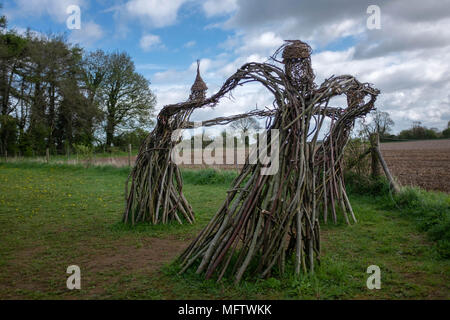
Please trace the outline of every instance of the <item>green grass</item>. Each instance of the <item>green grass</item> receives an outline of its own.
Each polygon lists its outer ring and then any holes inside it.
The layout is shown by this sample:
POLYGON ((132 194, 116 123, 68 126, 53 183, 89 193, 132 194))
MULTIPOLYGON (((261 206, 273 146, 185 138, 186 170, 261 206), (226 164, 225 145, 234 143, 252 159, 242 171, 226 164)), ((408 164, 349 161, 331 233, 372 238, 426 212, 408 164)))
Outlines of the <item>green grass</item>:
MULTIPOLYGON (((299 279, 289 276, 265 280, 248 278, 236 287, 227 281, 221 284, 204 280, 193 272, 178 276, 174 258, 209 220, 224 199, 229 182, 234 178, 236 173, 183 171, 185 185, 183 190, 195 211, 198 222, 194 225, 179 225, 153 226, 142 224, 134 228, 120 223, 124 205, 124 182, 129 172, 129 168, 95 167, 13 163, 0 165, 0 298, 51 299, 95 298, 106 299, 348 299, 360 298, 415 299, 450 298, 449 260, 443 258, 436 243, 418 228, 417 217, 409 212, 401 203, 394 206, 387 197, 352 194, 351 200, 359 222, 354 225, 323 225, 323 251, 322 262, 314 275, 302 275, 299 279), (66 289, 66 267, 72 264, 80 265, 82 272, 82 291, 70 291, 66 289), (367 267, 373 264, 381 266, 382 290, 366 289, 367 267)), ((430 197, 428 205, 435 203, 430 197)))
POLYGON ((184 182, 188 184, 199 185, 230 185, 233 181, 238 175, 236 171, 208 169, 199 170, 187 169, 183 169, 183 176, 184 182))
POLYGON ((374 180, 368 178, 356 176, 353 174, 346 175, 347 189, 350 193, 361 195, 371 195, 377 199, 381 207, 389 210, 399 212, 405 217, 410 218, 416 225, 419 230, 427 233, 430 240, 434 241, 439 254, 444 258, 450 258, 450 197, 447 193, 432 191, 426 191, 416 187, 403 187, 399 194, 393 194, 389 189, 389 183, 384 177, 374 180))

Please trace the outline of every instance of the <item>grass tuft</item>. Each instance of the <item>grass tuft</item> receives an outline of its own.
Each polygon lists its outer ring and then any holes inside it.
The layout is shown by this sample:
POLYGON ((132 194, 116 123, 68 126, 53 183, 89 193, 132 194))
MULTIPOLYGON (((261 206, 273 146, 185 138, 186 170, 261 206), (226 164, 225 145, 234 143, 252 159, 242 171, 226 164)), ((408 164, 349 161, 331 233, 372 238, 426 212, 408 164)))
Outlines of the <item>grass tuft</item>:
POLYGON ((224 170, 208 169, 197 170, 187 169, 183 169, 182 171, 184 182, 188 184, 199 185, 230 185, 237 176, 239 174, 235 171, 224 170))

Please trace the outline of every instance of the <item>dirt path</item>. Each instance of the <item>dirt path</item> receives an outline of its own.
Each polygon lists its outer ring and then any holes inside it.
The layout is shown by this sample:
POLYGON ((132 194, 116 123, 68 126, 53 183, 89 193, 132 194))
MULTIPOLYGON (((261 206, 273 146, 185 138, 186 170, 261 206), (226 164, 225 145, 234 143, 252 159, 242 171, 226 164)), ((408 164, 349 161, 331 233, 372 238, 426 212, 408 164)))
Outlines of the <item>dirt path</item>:
POLYGON ((102 272, 112 269, 123 269, 129 272, 141 271, 152 272, 159 269, 166 263, 171 261, 179 255, 186 246, 186 242, 172 237, 166 238, 150 238, 142 240, 138 248, 136 245, 118 243, 114 245, 114 248, 109 248, 91 251, 84 261, 82 262, 88 272, 102 272))
POLYGON ((41 262, 46 253, 47 248, 39 246, 18 251, 3 270, 8 276, 0 281, 0 290, 5 293, 0 295, 0 299, 17 299, 30 298, 55 295, 64 299, 87 299, 109 298, 108 287, 115 284, 115 280, 119 281, 128 275, 141 274, 150 278, 154 275, 167 263, 171 262, 182 252, 189 242, 171 236, 163 238, 152 237, 140 239, 138 244, 135 240, 125 238, 108 242, 107 246, 99 247, 93 239, 77 244, 88 249, 79 251, 80 255, 71 258, 67 257, 61 257, 61 261, 49 261, 41 262), (65 287, 66 280, 69 275, 65 274, 63 270, 67 267, 67 260, 80 267, 82 275, 82 290, 69 291, 65 287), (30 270, 30 266, 38 264, 42 266, 30 270), (113 274, 121 275, 114 280, 113 274))

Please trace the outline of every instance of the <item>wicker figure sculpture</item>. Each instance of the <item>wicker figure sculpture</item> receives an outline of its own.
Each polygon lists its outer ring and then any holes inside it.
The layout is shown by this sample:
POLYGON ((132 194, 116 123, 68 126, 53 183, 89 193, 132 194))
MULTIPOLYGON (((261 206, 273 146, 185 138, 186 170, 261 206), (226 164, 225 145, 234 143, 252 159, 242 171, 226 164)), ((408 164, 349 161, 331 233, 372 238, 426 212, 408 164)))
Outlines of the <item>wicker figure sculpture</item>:
POLYGON ((154 223, 162 216, 162 222, 179 218, 176 212, 181 212, 189 222, 193 221, 192 209, 182 195, 182 184, 179 169, 168 159, 169 151, 176 142, 170 141, 170 133, 177 128, 193 128, 188 118, 194 109, 215 106, 221 98, 238 86, 250 82, 258 82, 274 95, 274 109, 206 121, 204 125, 225 124, 246 116, 268 116, 267 132, 277 132, 276 136, 270 133, 268 139, 279 141, 277 173, 269 175, 261 174, 265 165, 247 163, 233 183, 222 206, 179 258, 181 268, 180 273, 194 267, 208 279, 214 276, 219 282, 224 276, 233 277, 238 283, 246 273, 252 273, 266 278, 276 269, 281 274, 285 272, 286 261, 295 256, 294 271, 297 275, 302 271, 314 271, 315 261, 320 260, 320 234, 319 215, 326 221, 329 213, 336 223, 340 211, 347 224, 356 220, 346 193, 342 173, 342 162, 343 152, 356 119, 365 115, 372 110, 379 91, 349 75, 329 77, 318 87, 314 82, 314 75, 311 65, 311 48, 300 40, 288 41, 276 51, 271 60, 284 65, 284 70, 274 64, 266 63, 247 63, 228 79, 217 93, 208 98, 191 99, 186 102, 164 107, 158 117, 158 123, 155 129, 143 144, 132 174, 132 189, 128 195, 127 209, 124 216, 125 222, 132 215, 142 220, 149 219, 154 223), (329 106, 330 98, 346 94, 347 108, 329 106), (331 119, 331 125, 322 142, 317 142, 326 117, 331 119), (276 59, 282 51, 282 62, 276 59))

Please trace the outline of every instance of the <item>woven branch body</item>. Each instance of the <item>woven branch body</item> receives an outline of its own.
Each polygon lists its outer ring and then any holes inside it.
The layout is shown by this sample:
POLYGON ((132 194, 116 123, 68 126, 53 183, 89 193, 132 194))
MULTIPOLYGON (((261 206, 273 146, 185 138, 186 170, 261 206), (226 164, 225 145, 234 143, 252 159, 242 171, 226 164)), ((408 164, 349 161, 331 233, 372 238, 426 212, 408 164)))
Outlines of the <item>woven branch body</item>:
POLYGON ((176 164, 171 161, 171 151, 174 145, 172 138, 172 133, 189 119, 190 111, 185 111, 169 118, 160 115, 155 128, 152 133, 148 136, 142 145, 138 154, 135 165, 130 175, 131 181, 131 188, 129 193, 126 189, 126 209, 123 218, 124 223, 149 222, 153 224, 164 224, 170 221, 175 220, 182 224, 183 219, 192 224, 195 220, 192 208, 185 198, 182 192, 182 177, 179 169, 176 164))

